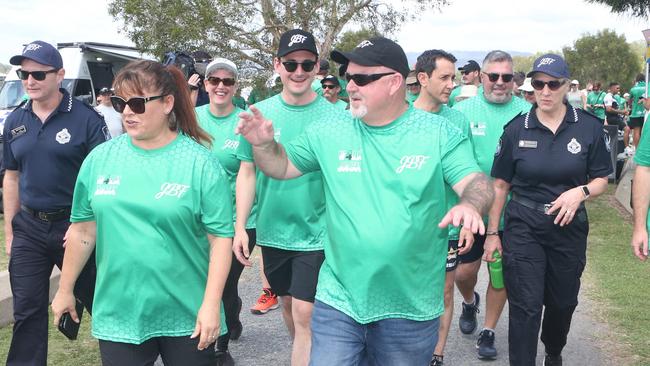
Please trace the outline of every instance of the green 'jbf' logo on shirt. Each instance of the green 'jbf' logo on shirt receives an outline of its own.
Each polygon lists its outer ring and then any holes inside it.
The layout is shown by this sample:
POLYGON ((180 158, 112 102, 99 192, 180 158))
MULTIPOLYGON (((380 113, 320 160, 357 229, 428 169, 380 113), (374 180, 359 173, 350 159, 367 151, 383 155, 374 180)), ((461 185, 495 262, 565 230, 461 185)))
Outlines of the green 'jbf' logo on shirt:
POLYGON ((166 182, 162 184, 160 191, 155 196, 156 200, 166 196, 181 198, 184 193, 186 193, 190 186, 181 184, 166 182))

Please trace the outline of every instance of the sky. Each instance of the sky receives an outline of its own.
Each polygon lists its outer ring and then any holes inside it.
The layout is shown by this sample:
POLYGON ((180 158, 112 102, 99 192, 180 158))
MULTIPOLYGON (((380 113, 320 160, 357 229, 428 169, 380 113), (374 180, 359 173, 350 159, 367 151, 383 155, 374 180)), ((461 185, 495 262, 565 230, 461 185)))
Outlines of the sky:
MULTIPOLYGON (((448 0, 452 3, 439 11, 429 10, 417 21, 409 22, 394 36, 406 52, 417 52, 432 48, 439 48, 451 51, 484 51, 494 49, 534 53, 538 51, 559 50, 564 46, 570 45, 583 34, 596 32, 607 27, 625 35, 628 41, 643 40, 641 30, 650 28, 650 21, 611 14, 606 6, 590 4, 583 0, 549 0, 537 1, 515 0, 448 0)), ((53 43, 60 42, 89 41, 128 45, 133 45, 122 31, 122 26, 113 20, 107 12, 107 0, 74 0, 58 1, 36 0, 0 0, 0 23, 5 28, 0 39, 0 63, 7 64, 10 57, 21 52, 23 44, 38 39, 53 43)))

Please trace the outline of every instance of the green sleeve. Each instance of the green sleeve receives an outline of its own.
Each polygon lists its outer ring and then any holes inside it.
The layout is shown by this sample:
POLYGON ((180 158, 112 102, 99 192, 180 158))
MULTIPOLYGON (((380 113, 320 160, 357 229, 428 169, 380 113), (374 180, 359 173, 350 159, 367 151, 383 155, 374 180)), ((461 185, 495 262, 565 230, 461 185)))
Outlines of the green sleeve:
POLYGON ((649 128, 644 128, 637 148, 635 153, 634 160, 637 164, 644 166, 650 166, 650 134, 647 130, 649 128))
POLYGON ((451 186, 453 186, 469 174, 481 171, 474 157, 472 147, 468 138, 462 134, 460 130, 447 125, 445 128, 443 125, 443 134, 446 135, 441 138, 442 158, 442 167, 445 181, 451 186))
POLYGON ((252 147, 248 141, 241 135, 239 137, 239 144, 236 152, 236 156, 239 160, 247 162, 253 162, 253 158, 252 147))
POLYGON ((212 155, 204 164, 201 174, 201 191, 200 195, 201 199, 201 220, 208 233, 220 237, 234 237, 232 197, 230 186, 228 179, 216 156, 212 155))
POLYGON ((92 209, 90 198, 90 192, 93 188, 91 176, 92 159, 92 155, 89 155, 82 164, 76 182, 73 197, 70 221, 73 222, 78 222, 95 221, 94 213, 92 209))
POLYGON ((311 128, 307 128, 302 134, 285 146, 288 158, 301 173, 305 174, 313 171, 320 170, 320 168, 318 160, 314 150, 314 145, 311 141, 310 136, 310 132, 311 128))

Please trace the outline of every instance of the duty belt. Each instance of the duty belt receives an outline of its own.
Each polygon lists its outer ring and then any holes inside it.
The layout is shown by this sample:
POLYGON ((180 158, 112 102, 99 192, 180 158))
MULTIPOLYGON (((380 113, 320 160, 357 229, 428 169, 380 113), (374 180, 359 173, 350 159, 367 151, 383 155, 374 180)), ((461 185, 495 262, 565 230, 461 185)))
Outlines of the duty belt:
MULTIPOLYGON (((554 204, 548 203, 540 203, 521 196, 513 192, 511 198, 511 200, 516 202, 527 208, 532 209, 538 211, 547 215, 556 216, 559 211, 559 209, 554 212, 556 213, 550 214, 548 212, 553 205, 554 204)), ((577 211, 585 209, 584 205, 581 204, 577 211)))
POLYGON ((65 208, 57 210, 51 211, 41 211, 35 210, 21 204, 21 209, 28 214, 40 220, 45 221, 51 222, 64 220, 69 218, 71 212, 71 208, 65 208))

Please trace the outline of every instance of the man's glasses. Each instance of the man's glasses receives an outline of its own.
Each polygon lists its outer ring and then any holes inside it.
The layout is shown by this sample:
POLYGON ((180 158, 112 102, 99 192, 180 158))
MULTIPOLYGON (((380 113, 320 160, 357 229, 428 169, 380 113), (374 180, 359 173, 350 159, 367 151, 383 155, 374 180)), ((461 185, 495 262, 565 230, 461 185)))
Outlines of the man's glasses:
POLYGON ((206 78, 207 82, 213 86, 217 86, 220 84, 218 83, 223 83, 224 86, 233 86, 236 82, 237 81, 233 78, 226 78, 212 77, 213 76, 206 78))
POLYGON ((309 60, 301 62, 293 61, 286 61, 282 62, 283 65, 287 72, 295 72, 297 69, 299 64, 305 72, 311 72, 314 68, 316 64, 316 62, 314 61, 309 60))
POLYGON ((525 95, 531 96, 535 93, 532 91, 525 91, 525 93, 524 91, 525 95))
POLYGON ((322 85, 322 88, 325 89, 333 89, 337 87, 336 85, 332 84, 326 84, 322 85))
POLYGON ((354 81, 357 86, 364 86, 376 81, 385 76, 392 75, 396 72, 388 72, 390 73, 367 74, 353 74, 345 73, 345 77, 348 82, 354 81))
POLYGON ((475 71, 461 71, 462 76, 463 75, 467 75, 475 71))
POLYGON ((546 82, 539 80, 533 80, 532 79, 531 84, 534 89, 539 91, 543 90, 546 85, 548 85, 549 90, 555 91, 559 89, 566 82, 563 80, 553 80, 546 82))
POLYGON ((32 71, 32 72, 21 70, 23 69, 20 69, 16 70, 17 75, 20 80, 26 80, 28 79, 30 75, 36 80, 39 81, 43 81, 49 73, 55 73, 59 70, 58 69, 54 69, 46 71, 32 71))
POLYGON ((119 113, 123 113, 124 109, 128 105, 131 110, 136 114, 141 114, 145 112, 145 103, 158 99, 165 97, 167 95, 157 95, 159 96, 145 97, 132 97, 127 101, 122 98, 118 96, 111 96, 110 99, 114 109, 119 113))
POLYGON ((505 84, 512 81, 514 76, 513 74, 509 74, 489 73, 484 73, 488 78, 490 82, 496 82, 501 78, 505 84))

